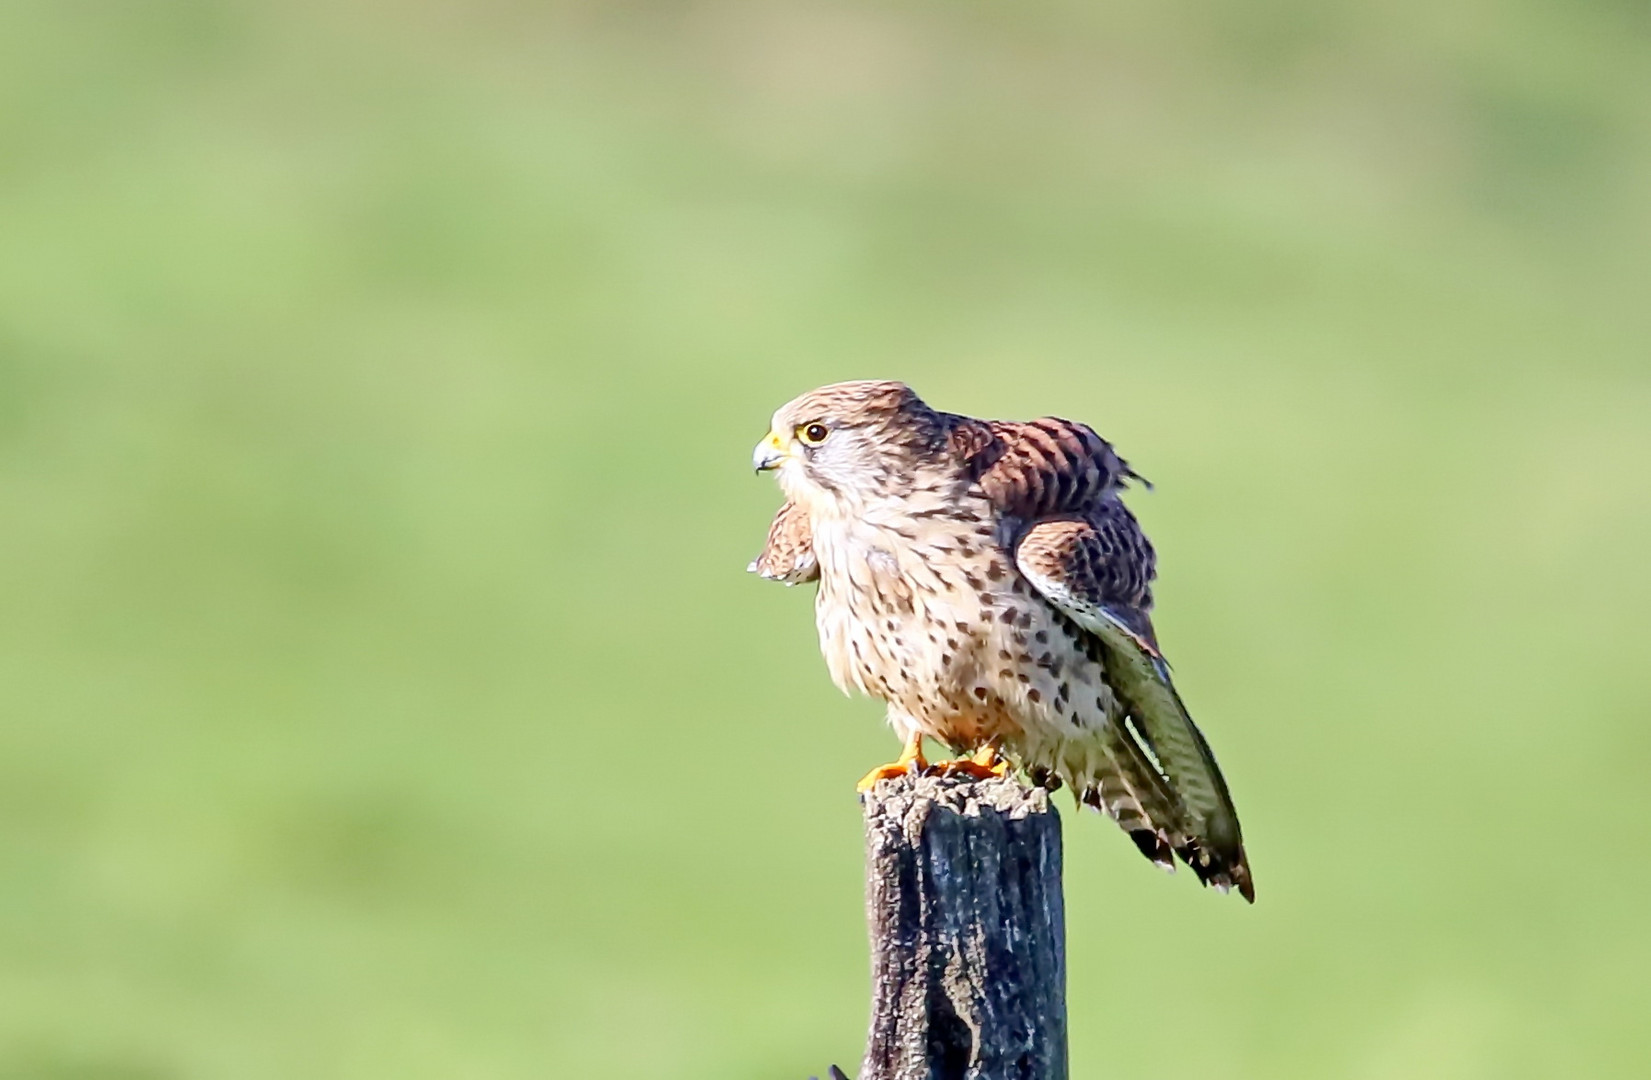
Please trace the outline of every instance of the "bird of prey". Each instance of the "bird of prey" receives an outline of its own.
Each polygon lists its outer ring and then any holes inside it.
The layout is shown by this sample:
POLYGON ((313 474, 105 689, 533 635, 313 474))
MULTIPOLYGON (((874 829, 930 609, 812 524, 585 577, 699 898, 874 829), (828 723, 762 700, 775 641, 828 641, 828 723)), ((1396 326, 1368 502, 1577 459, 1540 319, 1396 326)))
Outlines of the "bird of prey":
POLYGON ((1081 802, 1110 814, 1151 861, 1172 870, 1178 855, 1205 884, 1255 897, 1234 805, 1212 751, 1176 692, 1149 619, 1155 552, 1120 496, 1127 482, 1140 479, 1101 437, 1084 424, 1051 417, 1025 422, 983 420, 933 410, 900 381, 859 381, 827 385, 780 407, 753 456, 756 470, 776 472, 785 498, 752 571, 789 584, 817 581, 816 619, 822 651, 835 684, 885 700, 890 724, 905 744, 898 761, 870 771, 860 788, 911 771, 928 771, 921 740, 929 736, 961 756, 937 768, 976 776, 1001 775, 1011 761, 1044 786, 1070 785, 1081 802))

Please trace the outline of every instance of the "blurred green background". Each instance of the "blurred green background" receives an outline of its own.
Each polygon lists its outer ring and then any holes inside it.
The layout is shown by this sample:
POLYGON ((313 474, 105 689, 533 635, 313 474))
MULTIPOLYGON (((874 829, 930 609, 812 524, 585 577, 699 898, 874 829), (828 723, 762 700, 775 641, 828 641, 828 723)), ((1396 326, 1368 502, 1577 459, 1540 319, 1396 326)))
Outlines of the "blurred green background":
POLYGON ((868 1003, 855 777, 896 750, 876 704, 839 697, 816 653, 809 597, 744 575, 779 496, 747 456, 776 405, 819 382, 904 377, 940 408, 1014 418, 1056 412, 1094 423, 1159 487, 1133 503, 1160 547, 1159 632, 1235 786, 1258 876, 1255 908, 1153 872, 1108 821, 1066 813, 1075 1077, 1643 1077, 1651 1066, 1651 674, 1651 9, 1623 0, 1146 3, 624 3, 7 0, 0 27, 0 1077, 63 1080, 428 1077, 795 1078, 858 1061, 868 1003))

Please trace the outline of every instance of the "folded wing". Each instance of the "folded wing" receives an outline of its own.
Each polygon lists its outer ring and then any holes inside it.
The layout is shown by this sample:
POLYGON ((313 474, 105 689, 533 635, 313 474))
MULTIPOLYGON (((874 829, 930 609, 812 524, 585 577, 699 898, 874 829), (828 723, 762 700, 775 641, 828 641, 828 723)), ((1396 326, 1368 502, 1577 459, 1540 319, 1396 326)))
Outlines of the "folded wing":
POLYGON ((1015 552, 1018 569, 1049 603, 1098 643, 1107 680, 1125 710, 1121 720, 1174 800, 1150 821, 1204 882, 1222 889, 1235 888, 1253 903, 1254 891, 1236 811, 1213 753, 1175 690, 1167 664, 1158 650, 1149 616, 1152 553, 1132 515, 1113 497, 1083 516, 1067 516, 1033 523, 1020 535, 1015 552))

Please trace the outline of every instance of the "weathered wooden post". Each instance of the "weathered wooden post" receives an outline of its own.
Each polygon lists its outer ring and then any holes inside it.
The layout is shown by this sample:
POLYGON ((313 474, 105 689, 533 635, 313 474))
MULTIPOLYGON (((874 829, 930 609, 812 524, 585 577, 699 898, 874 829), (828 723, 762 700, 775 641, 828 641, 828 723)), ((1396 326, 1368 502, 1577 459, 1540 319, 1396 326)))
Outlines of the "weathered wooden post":
POLYGON ((1013 780, 926 776, 883 781, 863 797, 867 845, 867 906, 872 952, 873 1002, 868 1048, 857 1080, 1066 1080, 1068 1073, 1060 820, 1043 789, 1028 789, 1013 780))

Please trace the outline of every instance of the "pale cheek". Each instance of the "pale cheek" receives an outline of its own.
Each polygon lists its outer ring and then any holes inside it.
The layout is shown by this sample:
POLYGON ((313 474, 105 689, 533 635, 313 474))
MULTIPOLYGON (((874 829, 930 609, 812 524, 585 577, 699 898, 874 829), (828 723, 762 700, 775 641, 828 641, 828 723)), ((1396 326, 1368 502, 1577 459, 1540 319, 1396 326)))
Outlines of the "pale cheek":
POLYGON ((781 467, 778 473, 779 484, 787 496, 793 500, 806 503, 818 488, 809 480, 802 461, 794 458, 786 461, 781 467))

